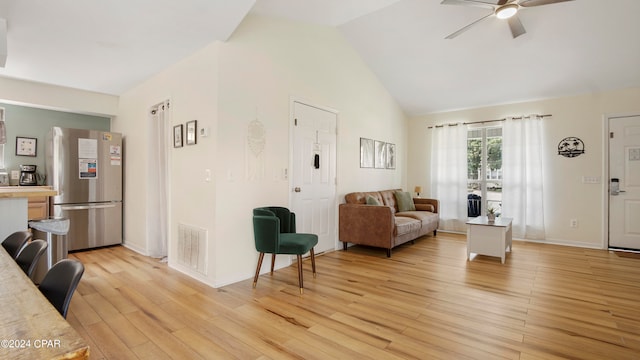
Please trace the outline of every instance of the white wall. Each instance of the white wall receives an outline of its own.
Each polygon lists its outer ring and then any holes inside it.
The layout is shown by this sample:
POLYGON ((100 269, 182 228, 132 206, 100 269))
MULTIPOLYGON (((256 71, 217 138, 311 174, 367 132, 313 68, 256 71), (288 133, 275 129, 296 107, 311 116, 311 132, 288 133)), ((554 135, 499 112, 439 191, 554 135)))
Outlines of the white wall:
MULTIPOLYGON (((172 210, 170 223, 174 228, 170 249, 175 253, 176 223, 183 222, 209 230, 209 264, 207 276, 201 276, 186 269, 182 270, 207 283, 218 286, 252 277, 257 262, 250 211, 257 206, 289 204, 289 183, 279 175, 289 164, 289 125, 291 98, 305 99, 312 104, 339 110, 338 157, 338 194, 340 202, 347 191, 383 189, 405 186, 407 120, 397 104, 336 29, 254 16, 248 16, 227 42, 212 45, 147 81, 121 97, 119 117, 114 129, 127 135, 126 167, 127 171, 126 189, 125 240, 129 246, 140 249, 146 246, 144 225, 146 195, 144 189, 146 174, 136 169, 146 169, 146 114, 148 107, 168 97, 172 100, 174 125, 194 119, 209 127, 209 138, 198 140, 198 145, 172 150, 172 210), (397 170, 359 169, 359 137, 366 137, 397 143, 397 170), (248 124, 257 118, 266 128, 265 177, 259 180, 249 180, 246 175, 246 141, 248 124), (203 167, 213 169, 214 181, 205 184, 203 167)), ((170 251, 170 266, 179 267, 172 258, 170 251)))
MULTIPOLYGON (((169 250, 170 265, 179 268, 175 261, 177 230, 177 224, 181 222, 209 229, 209 238, 215 235, 215 182, 205 182, 204 169, 215 169, 217 159, 215 134, 218 108, 217 104, 218 62, 219 43, 214 43, 167 69, 121 96, 119 116, 113 123, 113 130, 125 133, 125 236, 125 245, 145 254, 148 240, 146 235, 147 213, 147 197, 155 195, 147 193, 146 184, 148 177, 148 133, 150 125, 148 114, 150 107, 167 99, 171 100, 171 127, 192 120, 198 120, 198 126, 212 129, 210 137, 198 138, 197 144, 170 149, 171 172, 170 185, 170 219, 169 224, 171 228, 169 250)), ((208 250, 209 258, 213 257, 214 249, 211 245, 208 250)), ((207 278, 194 273, 192 275, 206 282, 207 278)))
POLYGON ((118 97, 116 96, 39 83, 8 78, 0 77, 0 98, 4 102, 41 108, 91 115, 112 116, 116 114, 118 110, 118 97))
POLYGON ((545 118, 544 123, 544 202, 546 233, 546 242, 579 246, 601 248, 607 244, 603 234, 604 205, 603 200, 608 180, 604 168, 604 147, 603 118, 605 114, 617 114, 640 113, 640 88, 579 96, 544 100, 435 114, 412 118, 410 124, 408 182, 411 186, 422 185, 427 197, 429 193, 429 161, 430 147, 427 129, 427 125, 455 122, 469 122, 532 114, 552 114, 553 118, 545 118), (585 144, 585 154, 574 158, 566 158, 556 154, 559 141, 570 136, 581 138, 585 144), (601 184, 582 184, 582 176, 601 176, 601 184), (579 228, 569 228, 570 219, 578 219, 579 228))
POLYGON ((405 180, 407 126, 406 119, 395 101, 336 29, 254 16, 248 16, 228 42, 222 45, 220 75, 220 96, 219 153, 223 153, 216 171, 219 176, 217 183, 217 234, 219 256, 217 266, 217 282, 221 284, 253 276, 257 256, 253 243, 251 211, 254 207, 269 205, 287 206, 289 199, 289 183, 277 175, 289 165, 289 126, 291 97, 302 98, 314 105, 329 107, 338 111, 338 195, 341 202, 346 192, 403 187, 405 180), (245 175, 245 158, 247 125, 257 117, 264 124, 266 131, 266 172, 264 181, 248 181, 245 175), (360 136, 397 143, 398 161, 396 170, 359 169, 359 140, 360 136))

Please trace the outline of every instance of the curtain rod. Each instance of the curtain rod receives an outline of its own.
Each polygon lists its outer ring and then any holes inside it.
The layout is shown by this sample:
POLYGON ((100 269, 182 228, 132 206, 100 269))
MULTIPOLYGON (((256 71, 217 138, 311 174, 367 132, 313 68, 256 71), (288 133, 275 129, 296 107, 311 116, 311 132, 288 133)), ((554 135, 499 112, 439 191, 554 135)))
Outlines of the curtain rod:
MULTIPOLYGON (((464 122, 462 123, 463 125, 474 124, 480 124, 494 122, 499 122, 506 121, 507 118, 503 118, 501 119, 487 120, 471 122, 464 122)), ((428 129, 444 127, 445 126, 456 126, 460 124, 460 123, 450 123, 448 124, 436 125, 428 126, 428 129)), ((550 114, 539 115, 537 114, 533 114, 529 116, 532 116, 541 117, 541 118, 553 116, 550 114)), ((522 116, 518 117, 512 117, 512 119, 517 120, 523 119, 526 116, 522 116)))

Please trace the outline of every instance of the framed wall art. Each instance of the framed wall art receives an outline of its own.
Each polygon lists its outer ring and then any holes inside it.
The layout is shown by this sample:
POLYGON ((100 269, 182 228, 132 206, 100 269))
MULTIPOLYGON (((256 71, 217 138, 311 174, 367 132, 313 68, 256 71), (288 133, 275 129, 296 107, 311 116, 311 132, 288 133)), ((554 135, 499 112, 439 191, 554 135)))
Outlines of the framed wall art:
POLYGON ((374 140, 365 138, 360 138, 360 168, 374 168, 374 140))
POLYGON ((16 155, 21 156, 27 156, 36 157, 37 153, 37 139, 28 137, 16 137, 16 155))
POLYGON ((380 168, 384 169, 386 166, 386 143, 382 141, 375 140, 375 168, 380 168))
POLYGON ((193 120, 186 123, 186 144, 189 145, 195 145, 197 142, 197 120, 193 120))
POLYGON ((386 146, 386 168, 389 169, 395 169, 396 167, 396 157, 395 144, 390 143, 386 143, 385 148, 386 146))
POLYGON ((174 148, 179 148, 183 146, 183 126, 184 125, 180 124, 173 127, 173 134, 174 148))

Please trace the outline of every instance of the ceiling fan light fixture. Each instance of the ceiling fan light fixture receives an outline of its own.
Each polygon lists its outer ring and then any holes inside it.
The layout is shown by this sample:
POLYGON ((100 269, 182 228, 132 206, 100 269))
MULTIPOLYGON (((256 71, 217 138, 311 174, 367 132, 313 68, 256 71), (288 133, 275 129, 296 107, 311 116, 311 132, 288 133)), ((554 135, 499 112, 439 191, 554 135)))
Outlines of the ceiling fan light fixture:
POLYGON ((507 4, 496 9, 495 14, 497 18, 502 19, 507 19, 513 16, 517 13, 518 9, 518 5, 514 3, 510 4, 507 4))

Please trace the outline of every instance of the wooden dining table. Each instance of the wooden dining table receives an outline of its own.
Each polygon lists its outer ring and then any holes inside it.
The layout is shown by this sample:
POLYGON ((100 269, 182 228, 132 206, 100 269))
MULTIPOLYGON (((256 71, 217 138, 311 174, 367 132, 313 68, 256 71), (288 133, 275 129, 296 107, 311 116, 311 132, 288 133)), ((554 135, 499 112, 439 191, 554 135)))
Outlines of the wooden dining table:
POLYGON ((60 314, 57 310, 38 289, 1 245, 0 247, 0 359, 87 359, 89 355, 89 346, 85 341, 60 314))

